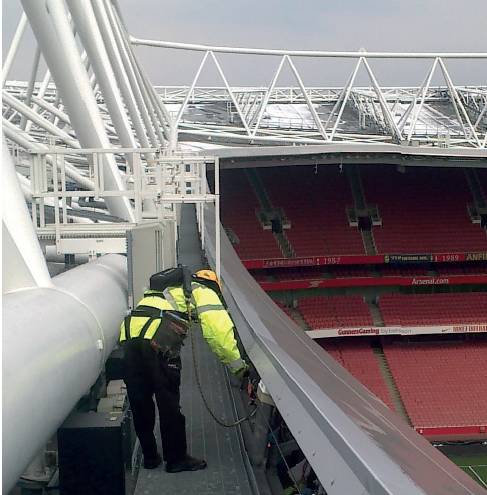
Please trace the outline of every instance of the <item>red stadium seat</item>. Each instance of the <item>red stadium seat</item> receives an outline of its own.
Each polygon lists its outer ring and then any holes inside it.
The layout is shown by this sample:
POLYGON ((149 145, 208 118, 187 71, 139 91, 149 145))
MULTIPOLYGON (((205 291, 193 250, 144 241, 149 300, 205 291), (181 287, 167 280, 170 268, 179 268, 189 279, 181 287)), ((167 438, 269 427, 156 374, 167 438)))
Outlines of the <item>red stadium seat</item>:
POLYGON ((487 323, 487 293, 483 292, 468 293, 422 294, 389 294, 381 296, 379 300, 379 306, 385 326, 401 325, 405 326, 447 325, 469 323, 487 323))
POLYGON ((271 231, 264 230, 257 217, 256 212, 260 208, 259 203, 249 183, 245 174, 242 170, 228 170, 221 174, 221 216, 223 225, 232 230, 239 240, 234 246, 241 259, 281 258, 283 255, 271 231))
POLYGON ((487 394, 485 393, 487 381, 487 342, 476 342, 401 344, 384 344, 384 351, 392 374, 412 423, 416 428, 476 426, 487 425, 487 394))
POLYGON ((378 253, 426 253, 475 251, 487 249, 487 234, 478 224, 472 224, 467 211, 467 205, 473 201, 463 169, 414 168, 403 174, 396 171, 395 167, 373 167, 364 168, 361 175, 367 202, 377 204, 382 221, 382 227, 373 227, 373 233, 378 253))
POLYGON ((307 324, 311 329, 373 326, 373 320, 368 307, 361 296, 313 296, 311 297, 303 297, 298 300, 298 308, 307 324))
POLYGON ((386 384, 380 370, 378 361, 369 343, 359 338, 352 338, 351 340, 343 342, 334 342, 329 339, 321 339, 317 342, 355 377, 373 393, 383 401, 390 409, 394 409, 393 402, 386 384))

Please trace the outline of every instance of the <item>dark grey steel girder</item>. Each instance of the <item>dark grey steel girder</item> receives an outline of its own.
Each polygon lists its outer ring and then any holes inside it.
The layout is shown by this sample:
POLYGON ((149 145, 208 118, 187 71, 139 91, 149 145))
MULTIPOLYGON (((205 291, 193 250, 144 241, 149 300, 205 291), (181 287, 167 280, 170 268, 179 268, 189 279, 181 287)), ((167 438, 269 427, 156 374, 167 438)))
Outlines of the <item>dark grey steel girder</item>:
MULTIPOLYGON (((244 268, 221 227, 221 271, 224 295, 232 314, 245 349, 271 394, 280 412, 329 495, 423 495, 446 495, 487 494, 485 490, 432 446, 382 403, 320 347, 305 335, 302 329, 283 313, 257 284, 244 268)), ((214 263, 215 249, 214 243, 215 231, 213 206, 207 206, 205 214, 206 254, 210 263, 214 263)))
POLYGON ((445 148, 425 147, 402 145, 395 145, 383 143, 334 143, 332 144, 317 144, 302 146, 285 146, 225 147, 212 150, 213 154, 219 157, 221 161, 240 160, 246 160, 250 161, 263 158, 286 159, 290 157, 303 157, 311 155, 325 159, 329 155, 356 155, 361 162, 366 163, 369 159, 376 160, 377 155, 382 155, 390 157, 399 157, 404 161, 416 158, 430 161, 438 160, 444 163, 448 160, 459 162, 478 160, 483 166, 487 166, 487 149, 459 148, 451 149, 445 148))

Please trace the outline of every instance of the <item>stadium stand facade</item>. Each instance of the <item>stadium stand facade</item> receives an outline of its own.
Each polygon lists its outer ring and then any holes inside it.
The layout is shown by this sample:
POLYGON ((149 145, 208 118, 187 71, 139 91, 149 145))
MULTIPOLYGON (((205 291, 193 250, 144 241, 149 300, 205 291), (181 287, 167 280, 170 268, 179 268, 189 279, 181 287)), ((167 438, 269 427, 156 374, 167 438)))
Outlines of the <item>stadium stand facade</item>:
POLYGON ((235 237, 230 236, 237 252, 242 259, 246 259, 254 257, 282 257, 282 253, 273 236, 269 230, 264 230, 258 219, 256 212, 260 209, 258 201, 243 170, 232 170, 221 175, 221 189, 225 191, 224 198, 225 204, 222 210, 222 221, 224 226, 231 228, 235 237))
POLYGON ((357 167, 353 176, 339 167, 290 166, 277 169, 257 168, 250 173, 239 170, 223 170, 222 175, 222 218, 238 253, 262 287, 269 291, 279 291, 275 297, 282 310, 320 343, 331 355, 389 407, 399 413, 419 432, 432 439, 487 438, 487 395, 483 390, 487 381, 487 340, 481 338, 487 330, 487 239, 484 221, 471 215, 485 206, 487 171, 458 169, 377 166, 357 167), (277 218, 290 248, 286 253, 270 226, 263 223, 266 209, 277 218), (449 335, 420 335, 430 340, 411 342, 411 337, 395 335, 397 328, 405 329, 404 334, 449 332, 453 342, 443 340, 449 335), (366 214, 374 215, 361 231, 355 216, 366 214), (460 334, 468 331, 478 334, 475 339, 460 334), (472 175, 477 186, 472 190, 472 175), (374 337, 359 337, 370 332, 374 337), (265 261, 252 266, 254 260, 265 261))
MULTIPOLYGON (((422 167, 402 173, 392 166, 367 166, 359 173, 360 189, 366 202, 366 208, 376 208, 379 223, 370 227, 376 254, 441 253, 458 253, 487 251, 487 234, 480 221, 473 221, 468 211, 475 199, 470 189, 464 170, 422 167)), ((352 224, 347 212, 362 205, 357 205, 348 176, 337 167, 292 166, 288 167, 255 169, 273 208, 281 210, 290 224, 284 230, 295 257, 338 255, 365 255, 364 240, 358 227, 352 224)), ((221 175, 224 224, 237 234, 234 244, 242 259, 269 258, 280 258, 284 256, 272 234, 259 220, 256 213, 261 207, 256 190, 242 170, 225 170, 221 175)), ((478 176, 482 198, 484 189, 485 173, 479 172, 478 176)))
POLYGON ((353 199, 347 178, 344 174, 340 174, 337 168, 316 168, 307 166, 281 169, 277 175, 274 169, 262 169, 258 171, 271 199, 273 206, 282 208, 291 224, 290 228, 286 233, 298 257, 323 254, 365 254, 361 236, 357 229, 349 227, 346 214, 346 207, 353 204, 353 199))

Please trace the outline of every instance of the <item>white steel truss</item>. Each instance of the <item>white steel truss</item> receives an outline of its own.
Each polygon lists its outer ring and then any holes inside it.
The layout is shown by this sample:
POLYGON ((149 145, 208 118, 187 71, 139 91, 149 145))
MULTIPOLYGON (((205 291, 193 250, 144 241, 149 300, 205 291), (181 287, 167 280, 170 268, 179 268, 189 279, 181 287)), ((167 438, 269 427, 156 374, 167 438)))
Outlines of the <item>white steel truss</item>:
POLYGON ((445 63, 446 59, 487 59, 487 53, 425 53, 339 52, 307 51, 220 47, 131 38, 132 44, 171 49, 205 52, 191 85, 184 87, 157 87, 162 102, 179 104, 176 122, 177 131, 184 134, 185 139, 206 139, 217 141, 257 144, 263 143, 304 144, 338 141, 404 143, 436 147, 448 134, 448 146, 454 148, 484 148, 482 140, 486 131, 485 118, 487 111, 485 107, 486 86, 472 87, 470 91, 455 85, 445 63), (226 76, 216 58, 217 53, 274 57, 279 56, 280 61, 268 87, 262 88, 229 87, 226 76), (319 63, 321 59, 346 58, 358 60, 344 88, 306 88, 293 59, 298 57, 314 59, 319 63), (433 64, 421 86, 414 88, 387 88, 380 85, 368 61, 378 58, 396 60, 403 59, 432 60, 433 64), (227 123, 216 123, 210 105, 207 111, 207 123, 195 122, 192 118, 190 104, 200 105, 218 103, 227 104, 229 115, 227 123), (225 87, 196 87, 199 76, 209 59, 214 60, 225 87), (298 105, 303 103, 310 118, 290 117, 286 119, 265 117, 276 104, 298 105), (275 85, 286 62, 297 82, 297 87, 279 88, 275 85), (371 87, 361 88, 353 86, 360 66, 364 67, 371 83, 371 87), (352 129, 344 129, 340 121, 347 106, 357 114, 358 122, 349 123, 352 129), (431 80, 437 68, 441 71, 447 86, 431 88, 431 80), (435 102, 450 105, 455 116, 453 120, 435 107, 435 102), (231 117, 232 111, 240 116, 241 126, 231 117), (320 110, 325 110, 326 119, 320 118, 320 110), (326 131, 334 121, 330 134, 326 131))

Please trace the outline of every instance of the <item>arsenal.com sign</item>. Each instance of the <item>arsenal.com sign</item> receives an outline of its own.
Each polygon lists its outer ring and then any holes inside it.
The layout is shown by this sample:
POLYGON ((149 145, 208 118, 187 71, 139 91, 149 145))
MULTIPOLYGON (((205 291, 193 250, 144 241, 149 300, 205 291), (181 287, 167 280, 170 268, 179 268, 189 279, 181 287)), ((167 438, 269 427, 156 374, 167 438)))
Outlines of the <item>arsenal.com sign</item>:
POLYGON ((400 326, 378 327, 331 328, 310 330, 305 333, 313 339, 348 336, 385 335, 413 335, 426 334, 467 333, 476 333, 487 332, 487 323, 479 323, 477 324, 443 325, 441 326, 418 326, 410 327, 400 326))

